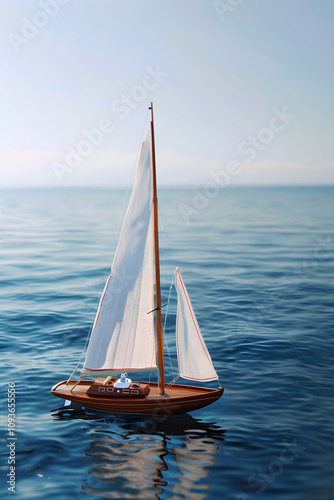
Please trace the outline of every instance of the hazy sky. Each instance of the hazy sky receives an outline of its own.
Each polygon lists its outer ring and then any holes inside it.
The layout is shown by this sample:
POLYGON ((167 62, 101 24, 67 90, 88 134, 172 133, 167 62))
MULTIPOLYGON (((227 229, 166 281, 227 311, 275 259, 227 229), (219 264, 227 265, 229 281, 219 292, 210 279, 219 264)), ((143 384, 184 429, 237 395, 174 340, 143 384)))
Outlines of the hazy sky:
POLYGON ((148 104, 154 101, 158 180, 160 185, 205 184, 215 179, 232 184, 334 184, 333 130, 334 118, 334 1, 327 0, 0 0, 1 60, 0 187, 46 186, 128 186, 148 120, 148 104))

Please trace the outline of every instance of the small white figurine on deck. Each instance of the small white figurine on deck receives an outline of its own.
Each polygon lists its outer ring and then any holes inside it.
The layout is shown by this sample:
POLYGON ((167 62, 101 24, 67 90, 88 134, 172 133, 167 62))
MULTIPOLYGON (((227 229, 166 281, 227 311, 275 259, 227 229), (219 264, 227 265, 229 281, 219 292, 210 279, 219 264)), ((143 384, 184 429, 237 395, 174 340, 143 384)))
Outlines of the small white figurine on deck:
POLYGON ((122 375, 121 373, 121 378, 117 380, 114 384, 114 387, 117 388, 129 388, 132 382, 131 379, 127 378, 127 373, 123 373, 122 375))

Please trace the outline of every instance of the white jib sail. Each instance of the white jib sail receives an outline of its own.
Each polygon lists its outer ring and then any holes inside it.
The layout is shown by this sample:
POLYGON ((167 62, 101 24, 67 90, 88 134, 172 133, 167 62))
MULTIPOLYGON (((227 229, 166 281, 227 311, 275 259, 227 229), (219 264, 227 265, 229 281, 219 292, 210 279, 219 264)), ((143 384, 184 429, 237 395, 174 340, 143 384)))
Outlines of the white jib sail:
POLYGON ((176 271, 175 285, 178 297, 176 329, 177 352, 179 368, 179 373, 182 378, 199 381, 209 381, 218 380, 217 374, 213 366, 211 358, 202 336, 193 310, 191 305, 190 300, 178 268, 176 271))
POLYGON ((111 272, 104 289, 95 319, 84 365, 81 376, 94 375, 104 376, 119 372, 124 372, 156 370, 156 361, 154 323, 154 314, 146 314, 154 309, 153 270, 153 236, 151 132, 149 127, 142 149, 135 181, 128 209, 124 221, 111 272))

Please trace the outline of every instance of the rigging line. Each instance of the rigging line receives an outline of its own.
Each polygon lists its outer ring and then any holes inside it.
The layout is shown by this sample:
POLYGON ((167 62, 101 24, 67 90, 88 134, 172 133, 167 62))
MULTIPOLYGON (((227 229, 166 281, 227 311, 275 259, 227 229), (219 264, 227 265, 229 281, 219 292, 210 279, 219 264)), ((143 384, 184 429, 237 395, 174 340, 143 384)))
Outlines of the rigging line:
POLYGON ((172 386, 178 379, 179 377, 180 379, 180 374, 178 374, 170 383, 166 385, 166 389, 172 386))
POLYGON ((167 306, 164 320, 163 331, 163 336, 165 344, 166 349, 168 356, 170 364, 172 375, 174 378, 174 373, 172 363, 170 354, 169 350, 166 336, 165 331, 166 324, 168 311, 168 307, 170 300, 171 293, 176 272, 176 270, 173 275, 170 287, 168 298, 167 306))
POLYGON ((168 245, 170 244, 169 236, 168 235, 165 225, 163 217, 158 204, 158 209, 159 215, 163 226, 164 232, 164 234, 166 237, 168 245))
MULTIPOLYGON (((92 331, 95 320, 95 316, 94 319, 91 323, 91 325, 87 335, 84 347, 82 351, 79 360, 79 364, 80 362, 82 357, 87 348, 87 346, 89 339, 90 335, 92 331)), ((97 311, 98 307, 98 305, 96 309, 97 311)))
POLYGON ((84 347, 80 355, 80 357, 77 365, 75 369, 72 373, 67 381, 67 383, 69 382, 79 366, 84 353, 86 351, 87 345, 93 326, 95 319, 91 324, 91 326, 86 337, 86 339, 84 347))

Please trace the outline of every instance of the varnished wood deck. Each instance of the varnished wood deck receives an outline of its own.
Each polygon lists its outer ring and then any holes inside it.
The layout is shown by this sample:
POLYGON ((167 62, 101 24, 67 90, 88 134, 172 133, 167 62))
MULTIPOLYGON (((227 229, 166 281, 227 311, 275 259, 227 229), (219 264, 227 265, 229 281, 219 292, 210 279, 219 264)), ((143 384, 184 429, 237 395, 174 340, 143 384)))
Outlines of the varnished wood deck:
POLYGON ((201 387, 188 386, 176 384, 168 388, 165 396, 160 396, 157 383, 149 383, 150 391, 148 395, 143 397, 132 397, 130 396, 120 397, 92 395, 87 394, 88 389, 94 383, 90 381, 80 381, 71 393, 71 390, 77 382, 71 380, 68 385, 65 380, 52 388, 52 395, 78 403, 83 406, 113 412, 137 413, 158 414, 177 414, 195 410, 212 403, 222 396, 224 389, 209 389, 201 387))

